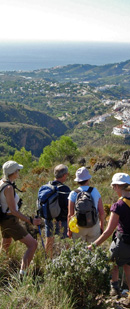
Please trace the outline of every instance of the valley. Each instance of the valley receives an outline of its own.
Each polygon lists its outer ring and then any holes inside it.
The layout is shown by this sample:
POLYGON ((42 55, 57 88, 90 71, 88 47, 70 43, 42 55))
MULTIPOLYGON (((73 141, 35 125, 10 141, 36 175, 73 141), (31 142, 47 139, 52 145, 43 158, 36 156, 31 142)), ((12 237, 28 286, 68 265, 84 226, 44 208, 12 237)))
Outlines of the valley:
POLYGON ((63 67, 58 67, 34 71, 24 71, 0 72, 0 101, 1 105, 0 116, 0 145, 4 148, 3 143, 13 148, 19 149, 24 146, 26 150, 30 150, 35 157, 39 157, 44 147, 62 135, 70 135, 79 147, 89 144, 100 145, 101 143, 105 144, 110 142, 119 144, 130 143, 129 134, 120 135, 111 134, 114 128, 124 124, 129 128, 130 118, 129 108, 130 100, 130 61, 119 63, 100 66, 84 65, 70 65, 63 67))

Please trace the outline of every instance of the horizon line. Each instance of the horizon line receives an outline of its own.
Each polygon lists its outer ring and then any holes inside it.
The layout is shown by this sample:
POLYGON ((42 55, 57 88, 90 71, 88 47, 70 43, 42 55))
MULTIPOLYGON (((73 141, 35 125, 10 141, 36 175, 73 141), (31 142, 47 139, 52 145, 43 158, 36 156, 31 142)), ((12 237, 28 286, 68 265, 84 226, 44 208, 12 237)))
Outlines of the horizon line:
POLYGON ((40 44, 45 43, 64 44, 64 43, 71 44, 83 44, 83 43, 93 44, 97 43, 95 44, 130 44, 130 42, 128 41, 95 41, 97 40, 93 41, 87 41, 81 40, 83 41, 79 40, 74 41, 68 40, 35 40, 37 39, 31 40, 16 40, 18 39, 14 40, 10 40, 10 39, 8 40, 0 40, 0 45, 1 43, 4 44, 10 44, 8 43, 17 44, 21 44, 19 43, 24 44, 22 43, 30 44, 35 43, 40 44))

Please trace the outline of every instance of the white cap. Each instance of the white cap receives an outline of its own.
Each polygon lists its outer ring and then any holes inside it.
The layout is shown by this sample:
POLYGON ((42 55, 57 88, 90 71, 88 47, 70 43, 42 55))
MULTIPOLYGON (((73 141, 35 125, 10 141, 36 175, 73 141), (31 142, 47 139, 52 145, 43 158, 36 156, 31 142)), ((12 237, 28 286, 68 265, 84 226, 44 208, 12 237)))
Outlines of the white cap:
POLYGON ((75 177, 74 181, 81 182, 86 180, 86 181, 90 179, 92 177, 89 173, 89 171, 85 168, 87 167, 83 167, 79 168, 76 172, 76 179, 75 177))
POLYGON ((23 165, 21 165, 14 161, 10 160, 6 162, 5 162, 2 167, 4 176, 8 177, 10 175, 14 173, 18 170, 22 169, 23 167, 23 165))
POLYGON ((112 179, 111 185, 116 184, 122 185, 123 184, 130 184, 130 176, 128 174, 124 173, 118 173, 114 174, 114 175, 112 179))

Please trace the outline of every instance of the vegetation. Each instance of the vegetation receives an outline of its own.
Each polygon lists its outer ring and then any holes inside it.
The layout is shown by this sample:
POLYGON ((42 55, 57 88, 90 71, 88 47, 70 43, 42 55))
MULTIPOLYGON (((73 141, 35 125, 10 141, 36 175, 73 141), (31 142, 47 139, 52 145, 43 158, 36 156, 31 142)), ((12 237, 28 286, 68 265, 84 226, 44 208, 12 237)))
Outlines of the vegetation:
MULTIPOLYGON (((9 254, 9 258, 2 252, 0 256, 0 306, 2 309, 6 308, 10 309, 23 308, 43 308, 47 309, 54 308, 60 309, 63 308, 68 309, 85 307, 91 309, 98 308, 103 309, 110 308, 108 303, 104 301, 109 298, 109 284, 111 264, 108 263, 109 256, 108 251, 110 239, 97 249, 93 249, 91 253, 87 251, 86 244, 77 242, 75 244, 69 239, 65 240, 60 240, 58 236, 55 238, 54 249, 54 261, 45 260, 45 254, 37 228, 26 226, 32 235, 38 239, 38 247, 33 261, 30 266, 28 276, 25 276, 23 282, 19 282, 19 270, 21 258, 25 249, 23 244, 12 242, 9 254)), ((71 189, 75 189, 76 185, 74 181, 75 172, 80 165, 79 161, 83 158, 86 160, 85 164, 89 169, 92 176, 91 185, 95 185, 101 194, 106 215, 106 225, 110 211, 110 205, 118 199, 110 185, 112 176, 116 172, 123 171, 129 174, 129 161, 121 168, 107 167, 96 172, 93 171, 94 164, 99 161, 105 162, 110 156, 114 160, 119 160, 126 148, 125 146, 111 145, 107 145, 103 147, 92 147, 92 146, 81 148, 75 159, 74 164, 67 160, 63 162, 69 166, 69 175, 66 183, 71 189)), ((38 190, 40 186, 53 178, 53 170, 55 165, 62 162, 57 160, 57 155, 53 160, 53 166, 49 167, 40 166, 38 161, 33 160, 31 153, 22 148, 20 151, 16 151, 12 159, 16 159, 26 167, 20 173, 20 177, 17 181, 18 187, 24 191, 20 196, 23 200, 22 212, 31 216, 36 214, 36 202, 38 190)), ((72 155, 77 149, 70 139, 62 138, 58 141, 61 146, 63 141, 68 142, 68 150, 71 144, 72 155)), ((43 241, 45 241, 44 230, 44 221, 42 224, 42 233, 43 241)), ((66 150, 64 147, 63 158, 65 158, 66 150)))
MULTIPOLYGON (((129 73, 130 61, 126 61, 118 64, 113 64, 102 66, 78 65, 69 65, 65 67, 53 68, 46 70, 41 70, 29 72, 5 72, 0 75, 0 101, 1 105, 0 120, 0 133, 1 141, 9 145, 15 152, 15 148, 19 150, 23 147, 28 151, 30 150, 34 156, 39 157, 42 153, 44 148, 52 142, 57 140, 62 135, 71 136, 78 146, 88 145, 90 137, 92 143, 97 145, 103 141, 103 144, 108 143, 111 138, 113 143, 130 143, 130 138, 122 139, 111 137, 113 126, 120 124, 122 122, 114 118, 115 114, 112 108, 114 104, 121 100, 125 99, 129 104, 130 94, 129 84, 130 80, 129 73), (94 122, 101 116, 107 114, 110 116, 102 123, 98 124, 94 122), (110 104, 106 104, 107 100, 110 104)), ((6 148, 2 151, 6 154, 6 148)))
MULTIPOLYGON (((1 153, 0 166, 7 160, 12 159, 24 165, 24 169, 20 173, 20 177, 17 182, 18 187, 24 192, 19 195, 23 199, 22 212, 31 216, 37 214, 36 203, 38 190, 41 185, 53 179, 53 170, 55 165, 62 163, 66 164, 70 170, 66 184, 72 189, 77 189, 74 180, 76 170, 83 165, 87 166, 92 176, 91 185, 96 187, 101 194, 106 215, 106 225, 109 217, 111 204, 117 200, 117 196, 110 186, 111 180, 114 173, 121 171, 129 173, 130 167, 130 156, 120 164, 123 153, 130 150, 130 138, 111 135, 112 128, 122 122, 116 119, 112 106, 120 100, 125 99, 129 106, 130 90, 129 85, 130 79, 129 74, 130 60, 122 63, 103 66, 76 65, 29 72, 5 72, 0 75, 0 98, 1 102, 0 121, 0 149, 1 153), (104 122, 98 123, 99 115, 109 115, 104 122), (94 169, 96 165, 100 166, 99 170, 94 169), (108 100, 110 104, 106 104, 108 100)), ((93 248, 92 252, 88 251, 85 244, 77 241, 75 244, 69 239, 63 241, 56 237, 54 247, 54 261, 45 259, 45 253, 37 228, 26 226, 29 232, 38 239, 38 247, 33 261, 30 266, 28 274, 21 283, 18 276, 21 258, 25 249, 23 244, 12 242, 8 258, 2 251, 0 257, 0 308, 5 309, 30 308, 61 309, 84 308, 92 309, 96 308, 103 309, 109 308, 109 290, 110 268, 108 250, 111 237, 98 249, 93 248)), ((44 222, 41 223, 42 235, 44 241, 44 222)))
POLYGON ((77 156, 79 152, 77 148, 76 142, 75 144, 70 137, 66 136, 63 136, 59 139, 61 140, 54 141, 56 142, 52 141, 50 146, 46 146, 43 151, 43 155, 42 153, 39 159, 39 164, 40 166, 49 167, 53 166, 54 162, 63 162, 67 160, 73 161, 74 163, 74 161, 77 156))
POLYGON ((101 248, 91 251, 87 249, 86 243, 81 243, 83 242, 79 241, 74 245, 70 249, 62 251, 60 256, 55 259, 52 263, 49 263, 46 268, 47 270, 46 274, 48 282, 54 279, 55 280, 55 284, 65 291, 71 300, 75 305, 75 307, 81 308, 85 307, 87 309, 96 307, 98 302, 98 298, 102 295, 108 295, 110 288, 110 266, 108 262, 108 258, 101 248))

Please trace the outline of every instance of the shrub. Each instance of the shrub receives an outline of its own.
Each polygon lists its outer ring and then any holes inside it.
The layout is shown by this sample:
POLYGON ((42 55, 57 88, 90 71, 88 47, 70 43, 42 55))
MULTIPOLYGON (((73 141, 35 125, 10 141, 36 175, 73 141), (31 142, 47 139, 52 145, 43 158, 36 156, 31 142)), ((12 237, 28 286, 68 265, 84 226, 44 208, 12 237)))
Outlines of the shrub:
POLYGON ((47 168, 53 166, 54 164, 54 162, 64 162, 67 158, 67 157, 72 159, 73 157, 73 161, 76 158, 79 152, 78 151, 76 143, 75 144, 69 136, 60 136, 62 137, 58 140, 54 141, 51 142, 51 145, 47 146, 43 149, 43 155, 42 153, 39 159, 39 166, 43 166, 47 168))
POLYGON ((21 174, 23 174, 28 173, 26 172, 30 169, 29 168, 35 167, 37 163, 33 159, 31 151, 26 151, 26 150, 23 146, 20 150, 16 150, 14 154, 11 158, 11 160, 13 160, 23 165, 25 167, 23 168, 25 169, 21 170, 21 174))
POLYGON ((108 264, 108 258, 104 251, 100 248, 95 248, 91 251, 87 249, 87 244, 78 240, 73 247, 67 250, 63 250, 60 256, 55 259, 50 263, 46 266, 47 280, 55 279, 56 284, 62 289, 66 291, 69 298, 71 298, 75 305, 81 308, 83 307, 91 309, 96 307, 98 301, 98 297, 105 294, 109 293, 110 285, 109 281, 110 279, 110 267, 108 264))

